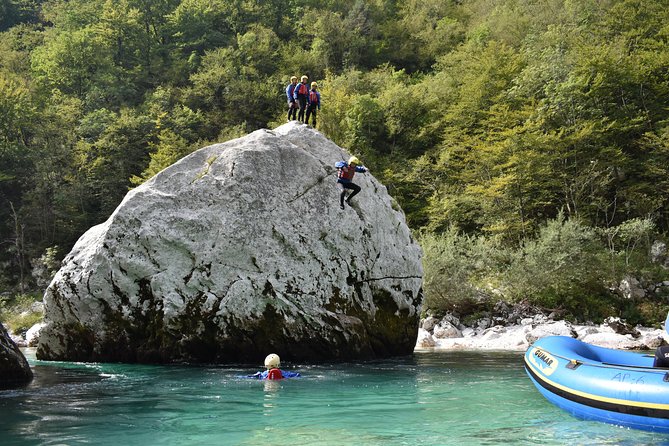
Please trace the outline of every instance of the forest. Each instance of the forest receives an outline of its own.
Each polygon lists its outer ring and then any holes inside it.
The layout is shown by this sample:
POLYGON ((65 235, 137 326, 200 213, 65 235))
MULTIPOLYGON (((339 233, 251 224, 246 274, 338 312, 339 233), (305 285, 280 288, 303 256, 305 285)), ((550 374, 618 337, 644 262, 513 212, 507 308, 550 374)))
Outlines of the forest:
POLYGON ((512 302, 526 301, 561 312, 565 318, 596 320, 613 314, 633 322, 652 323, 663 320, 669 305, 669 287, 658 288, 637 300, 615 290, 628 277, 650 286, 668 279, 666 265, 648 255, 652 246, 663 246, 669 232, 669 7, 661 0, 0 0, 0 312, 40 296, 62 259, 85 230, 107 219, 128 191, 193 150, 286 122, 284 89, 292 75, 307 75, 319 84, 323 102, 317 130, 362 159, 404 209, 409 224, 424 249, 426 311, 476 312, 488 296, 512 302))

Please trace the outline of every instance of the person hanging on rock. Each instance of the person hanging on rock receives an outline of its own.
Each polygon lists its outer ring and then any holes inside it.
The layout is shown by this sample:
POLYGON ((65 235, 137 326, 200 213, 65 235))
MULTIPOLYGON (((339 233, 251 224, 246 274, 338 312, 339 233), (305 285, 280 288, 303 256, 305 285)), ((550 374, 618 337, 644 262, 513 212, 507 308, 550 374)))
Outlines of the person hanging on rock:
POLYGON ((264 362, 266 370, 262 372, 258 372, 252 375, 248 375, 248 377, 262 379, 273 380, 277 380, 285 378, 295 378, 301 376, 299 372, 293 372, 280 369, 280 357, 276 354, 272 353, 266 357, 264 362))
POLYGON ((335 166, 338 170, 338 174, 337 185, 340 190, 340 208, 344 210, 344 200, 351 207, 351 199, 361 191, 361 187, 351 181, 352 180, 356 172, 364 173, 368 171, 367 167, 362 166, 360 161, 356 156, 351 156, 348 161, 340 161, 335 164, 335 166), (348 197, 346 197, 347 189, 352 191, 348 197))
POLYGON ((294 98, 297 103, 299 107, 298 117, 297 118, 299 122, 304 122, 305 116, 305 111, 307 107, 309 92, 309 88, 307 85, 308 80, 308 76, 304 75, 301 78, 301 82, 297 84, 294 90, 294 98))
POLYGON ((310 115, 313 116, 313 123, 312 125, 315 129, 316 125, 316 109, 320 110, 321 102, 320 98, 320 94, 317 90, 318 86, 316 82, 311 82, 311 90, 309 91, 308 100, 305 123, 309 124, 310 115))
POLYGON ((288 121, 297 119, 296 118, 298 106, 295 99, 294 95, 294 91, 296 86, 298 82, 298 78, 295 76, 290 77, 290 82, 286 88, 286 93, 288 104, 288 121))

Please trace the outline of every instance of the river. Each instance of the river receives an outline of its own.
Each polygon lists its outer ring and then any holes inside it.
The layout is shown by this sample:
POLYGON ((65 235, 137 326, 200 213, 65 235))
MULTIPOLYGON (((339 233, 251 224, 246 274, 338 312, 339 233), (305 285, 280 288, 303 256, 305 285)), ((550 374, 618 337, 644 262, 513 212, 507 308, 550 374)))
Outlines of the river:
POLYGON ((33 349, 24 349, 35 374, 35 380, 24 389, 0 391, 0 442, 1 446, 28 445, 142 445, 375 445, 382 446, 405 445, 648 445, 669 444, 669 436, 621 428, 606 424, 578 420, 547 402, 535 389, 523 369, 521 352, 465 352, 461 351, 417 352, 411 357, 379 361, 336 364, 289 364, 286 368, 302 372, 303 377, 277 382, 265 382, 242 377, 260 369, 226 366, 168 366, 47 362, 35 360, 33 349))

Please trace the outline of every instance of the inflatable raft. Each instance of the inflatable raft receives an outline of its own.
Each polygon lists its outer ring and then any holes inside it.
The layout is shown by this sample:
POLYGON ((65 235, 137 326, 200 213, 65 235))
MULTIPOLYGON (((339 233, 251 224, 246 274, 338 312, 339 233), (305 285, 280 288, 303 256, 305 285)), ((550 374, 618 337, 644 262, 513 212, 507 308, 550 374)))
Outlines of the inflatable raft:
POLYGON ((553 336, 537 340, 527 351, 524 358, 526 372, 544 397, 557 406, 582 419, 595 420, 632 428, 669 433, 669 368, 654 367, 655 358, 651 355, 597 347, 569 337, 553 336))

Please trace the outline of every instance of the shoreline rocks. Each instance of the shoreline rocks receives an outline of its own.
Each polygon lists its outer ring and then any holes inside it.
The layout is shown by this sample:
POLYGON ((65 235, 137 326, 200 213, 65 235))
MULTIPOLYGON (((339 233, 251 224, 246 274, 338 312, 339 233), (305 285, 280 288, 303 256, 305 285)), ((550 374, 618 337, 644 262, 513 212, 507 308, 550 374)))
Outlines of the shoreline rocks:
POLYGON ((669 343, 669 335, 662 328, 633 327, 618 318, 609 317, 601 324, 574 324, 565 320, 554 320, 542 314, 529 315, 525 314, 517 323, 499 324, 489 327, 482 327, 477 320, 474 327, 464 326, 454 315, 448 315, 443 318, 428 317, 422 320, 415 349, 419 351, 424 350, 500 350, 523 351, 538 339, 547 336, 569 336, 597 346, 615 349, 634 350, 654 350, 659 346, 669 343), (453 327, 445 330, 440 327, 453 327))

